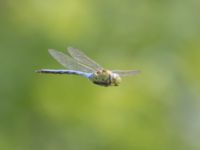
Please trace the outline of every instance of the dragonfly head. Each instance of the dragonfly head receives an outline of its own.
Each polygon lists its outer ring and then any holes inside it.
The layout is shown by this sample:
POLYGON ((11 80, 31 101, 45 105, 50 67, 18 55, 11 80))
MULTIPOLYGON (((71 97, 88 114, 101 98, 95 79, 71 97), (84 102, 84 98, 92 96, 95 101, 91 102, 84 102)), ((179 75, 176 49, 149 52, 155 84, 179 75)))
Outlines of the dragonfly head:
POLYGON ((121 83, 121 78, 118 74, 114 73, 112 73, 111 76, 111 81, 112 85, 117 86, 121 83))

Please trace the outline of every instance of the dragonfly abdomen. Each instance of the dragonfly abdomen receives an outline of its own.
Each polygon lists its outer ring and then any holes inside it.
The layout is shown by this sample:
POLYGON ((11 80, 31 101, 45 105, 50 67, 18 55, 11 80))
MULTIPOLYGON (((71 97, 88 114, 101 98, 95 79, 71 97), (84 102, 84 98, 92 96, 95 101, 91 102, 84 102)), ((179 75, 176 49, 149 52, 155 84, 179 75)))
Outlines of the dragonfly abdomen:
POLYGON ((82 71, 70 70, 62 70, 48 69, 42 69, 35 72, 39 73, 54 74, 66 74, 79 75, 87 77, 89 76, 89 73, 81 72, 82 71))

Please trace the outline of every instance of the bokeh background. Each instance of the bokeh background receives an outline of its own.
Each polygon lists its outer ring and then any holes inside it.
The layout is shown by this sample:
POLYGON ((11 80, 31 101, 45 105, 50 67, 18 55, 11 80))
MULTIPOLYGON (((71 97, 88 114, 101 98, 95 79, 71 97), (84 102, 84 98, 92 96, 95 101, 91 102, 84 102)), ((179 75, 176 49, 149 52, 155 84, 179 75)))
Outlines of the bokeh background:
POLYGON ((7 150, 200 150, 200 144, 200 27, 200 0, 144 0, 140 1, 130 0, 100 0, 17 0, 0 0, 0 7, 0 136, 0 150, 7 150), (47 75, 35 74, 35 70, 43 68, 63 68, 48 54, 47 49, 52 48, 65 52, 68 45, 81 49, 92 58, 107 68, 116 69, 139 69, 143 72, 138 76, 124 78, 122 84, 118 87, 111 87, 107 88, 94 85, 82 77, 59 75, 47 75))

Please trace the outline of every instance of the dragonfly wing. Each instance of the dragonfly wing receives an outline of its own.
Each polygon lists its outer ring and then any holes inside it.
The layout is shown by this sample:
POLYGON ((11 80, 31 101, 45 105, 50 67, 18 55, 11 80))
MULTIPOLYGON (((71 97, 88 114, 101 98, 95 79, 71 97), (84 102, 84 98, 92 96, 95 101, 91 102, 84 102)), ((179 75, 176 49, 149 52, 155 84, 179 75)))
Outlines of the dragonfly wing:
POLYGON ((112 70, 112 72, 117 74, 121 76, 132 76, 140 73, 140 70, 112 70))
POLYGON ((55 59, 61 64, 65 67, 71 70, 78 70, 86 72, 94 72, 94 70, 89 67, 85 65, 81 64, 75 60, 73 59, 69 56, 61 52, 57 51, 53 49, 50 49, 48 50, 51 56, 55 59))
POLYGON ((97 71, 100 70, 104 69, 103 68, 103 67, 87 56, 81 51, 77 49, 70 47, 68 47, 68 51, 73 58, 82 64, 83 64, 92 68, 97 71))

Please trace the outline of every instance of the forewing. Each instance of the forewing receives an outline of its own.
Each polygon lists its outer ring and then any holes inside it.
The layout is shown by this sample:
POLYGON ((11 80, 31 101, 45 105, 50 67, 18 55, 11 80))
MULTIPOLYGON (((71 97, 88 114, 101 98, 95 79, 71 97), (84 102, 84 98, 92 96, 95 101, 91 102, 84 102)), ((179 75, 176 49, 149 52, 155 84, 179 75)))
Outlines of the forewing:
POLYGON ((61 64, 68 69, 81 71, 88 72, 94 72, 94 70, 89 67, 82 64, 81 64, 75 60, 73 59, 69 56, 61 52, 57 51, 53 49, 50 49, 48 50, 51 56, 55 59, 61 64))
POLYGON ((82 64, 83 64, 90 67, 91 68, 92 68, 97 71, 103 69, 103 67, 87 56, 81 51, 77 49, 70 47, 68 47, 68 51, 73 58, 82 64))
POLYGON ((117 74, 121 76, 132 76, 140 73, 140 70, 112 70, 112 72, 117 74))

